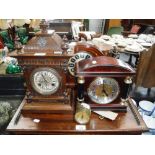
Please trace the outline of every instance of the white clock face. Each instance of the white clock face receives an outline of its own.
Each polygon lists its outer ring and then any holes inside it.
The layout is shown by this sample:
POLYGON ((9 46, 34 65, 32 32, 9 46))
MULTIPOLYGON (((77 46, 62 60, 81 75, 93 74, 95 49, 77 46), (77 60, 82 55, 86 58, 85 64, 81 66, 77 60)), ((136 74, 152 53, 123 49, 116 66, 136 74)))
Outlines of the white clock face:
POLYGON ((99 77, 97 78, 90 84, 88 89, 87 92, 90 99, 94 102, 100 104, 106 104, 110 103, 115 100, 118 96, 120 91, 118 82, 115 79, 111 78, 105 78, 99 77))
POLYGON ((45 95, 50 95, 55 93, 58 89, 60 85, 60 77, 56 70, 55 70, 51 68, 38 68, 34 70, 31 75, 31 82, 32 86, 35 90, 36 91, 40 94, 45 95))
POLYGON ((71 75, 74 76, 75 75, 74 72, 75 63, 84 59, 87 59, 93 57, 88 53, 84 52, 81 52, 77 53, 72 57, 69 59, 68 64, 68 69, 71 75))

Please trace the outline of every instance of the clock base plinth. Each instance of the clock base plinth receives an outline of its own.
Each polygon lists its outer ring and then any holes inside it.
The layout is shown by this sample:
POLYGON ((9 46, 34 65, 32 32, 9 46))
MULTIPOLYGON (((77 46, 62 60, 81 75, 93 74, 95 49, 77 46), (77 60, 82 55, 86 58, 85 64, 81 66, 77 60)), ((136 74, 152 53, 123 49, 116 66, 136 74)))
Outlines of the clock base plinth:
POLYGON ((48 103, 44 102, 44 103, 42 102, 38 103, 40 102, 35 103, 37 102, 33 102, 31 103, 26 103, 23 108, 22 111, 22 113, 55 113, 53 114, 64 113, 69 114, 73 113, 73 110, 71 106, 72 105, 60 103, 48 103))
POLYGON ((69 121, 74 119, 74 112, 71 106, 72 105, 65 104, 67 105, 60 103, 28 103, 26 102, 23 107, 21 111, 21 112, 25 117, 29 116, 28 117, 32 115, 34 118, 35 119, 42 119, 47 120, 48 117, 48 120, 52 121, 56 121, 67 120, 69 121))
POLYGON ((33 96, 31 97, 27 95, 24 100, 25 100, 25 102, 21 110, 21 112, 22 114, 27 116, 31 115, 36 116, 36 115, 40 117, 41 117, 41 119, 45 118, 46 119, 46 115, 49 119, 50 117, 50 120, 55 121, 69 120, 73 120, 74 119, 75 103, 75 95, 73 90, 69 89, 67 89, 67 94, 66 92, 65 96, 54 96, 51 98, 50 96, 49 98, 45 97, 33 96), (45 117, 44 116, 45 114, 45 117))
POLYGON ((100 104, 90 103, 90 106, 92 110, 108 110, 116 112, 126 112, 127 110, 127 105, 123 104, 122 104, 121 100, 117 99, 119 100, 114 101, 113 103, 107 104, 100 104))
POLYGON ((107 111, 111 110, 109 111, 120 112, 126 112, 127 110, 127 106, 118 104, 113 104, 106 106, 108 105, 101 105, 91 104, 90 106, 92 110, 109 110, 107 111))

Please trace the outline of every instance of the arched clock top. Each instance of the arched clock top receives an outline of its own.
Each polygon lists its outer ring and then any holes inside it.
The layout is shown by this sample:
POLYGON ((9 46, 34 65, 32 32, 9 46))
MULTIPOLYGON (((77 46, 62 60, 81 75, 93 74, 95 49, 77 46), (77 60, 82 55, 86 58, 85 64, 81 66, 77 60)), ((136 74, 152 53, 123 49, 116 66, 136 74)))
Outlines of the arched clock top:
POLYGON ((84 53, 84 51, 89 53, 93 56, 103 56, 103 53, 94 45, 87 43, 77 43, 74 48, 74 53, 79 53, 77 52, 83 51, 84 53))
POLYGON ((105 75, 109 76, 113 75, 118 76, 122 76, 127 74, 129 75, 133 75, 135 74, 135 70, 129 65, 121 60, 119 60, 115 58, 103 56, 98 56, 100 57, 95 57, 84 60, 81 61, 76 64, 76 76, 87 76, 91 75, 91 76, 101 75, 105 76, 105 75))

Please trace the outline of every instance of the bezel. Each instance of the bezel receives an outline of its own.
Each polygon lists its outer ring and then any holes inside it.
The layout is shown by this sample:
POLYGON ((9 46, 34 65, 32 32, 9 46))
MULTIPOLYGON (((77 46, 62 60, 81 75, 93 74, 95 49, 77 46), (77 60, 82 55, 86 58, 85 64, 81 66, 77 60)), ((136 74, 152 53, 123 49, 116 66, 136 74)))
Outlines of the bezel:
POLYGON ((91 101, 95 102, 93 103, 102 104, 108 104, 112 102, 119 96, 120 92, 120 88, 119 84, 114 78, 102 77, 96 77, 95 80, 94 80, 90 83, 88 88, 87 89, 87 93, 91 101), (105 80, 111 80, 115 83, 117 90, 116 89, 117 92, 113 98, 109 98, 108 100, 108 97, 106 101, 105 99, 103 102, 97 102, 94 98, 93 99, 91 94, 90 96, 90 87, 96 82, 100 80, 100 79, 105 80))
POLYGON ((59 74, 55 69, 47 67, 41 67, 34 69, 31 74, 30 77, 31 84, 33 89, 38 93, 42 95, 51 95, 57 92, 60 87, 61 83, 61 78, 59 74), (46 71, 51 73, 57 77, 58 82, 58 86, 53 90, 46 91, 39 89, 38 88, 35 83, 34 79, 34 75, 38 72, 42 72, 40 71, 46 71))

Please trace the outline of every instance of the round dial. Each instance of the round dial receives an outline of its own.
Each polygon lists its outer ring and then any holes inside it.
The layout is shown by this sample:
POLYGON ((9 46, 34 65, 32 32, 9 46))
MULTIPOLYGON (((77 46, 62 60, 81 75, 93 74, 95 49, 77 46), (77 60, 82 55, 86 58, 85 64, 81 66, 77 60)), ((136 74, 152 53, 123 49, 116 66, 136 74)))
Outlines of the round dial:
POLYGON ((82 104, 78 104, 76 108, 75 118, 76 122, 77 122, 81 124, 85 124, 89 122, 91 113, 91 110, 89 105, 85 103, 80 103, 82 104))
POLYGON ((38 68, 34 70, 31 75, 31 82, 32 86, 35 90, 36 91, 41 94, 44 95, 50 95, 56 92, 58 89, 60 85, 60 77, 56 70, 55 70, 51 68, 38 68))
POLYGON ((88 95, 93 102, 100 104, 106 104, 110 103, 115 100, 118 96, 120 91, 118 82, 115 79, 111 78, 106 78, 99 77, 95 79, 89 86, 87 91, 88 93, 88 95))
POLYGON ((77 53, 72 57, 69 59, 68 64, 68 69, 71 75, 74 76, 74 71, 75 63, 81 60, 91 58, 92 56, 88 53, 84 52, 80 52, 78 53, 77 53))
POLYGON ((76 122, 81 123, 79 124, 84 124, 88 123, 88 122, 90 119, 90 117, 86 112, 82 111, 80 112, 79 112, 75 114, 75 118, 76 122))

